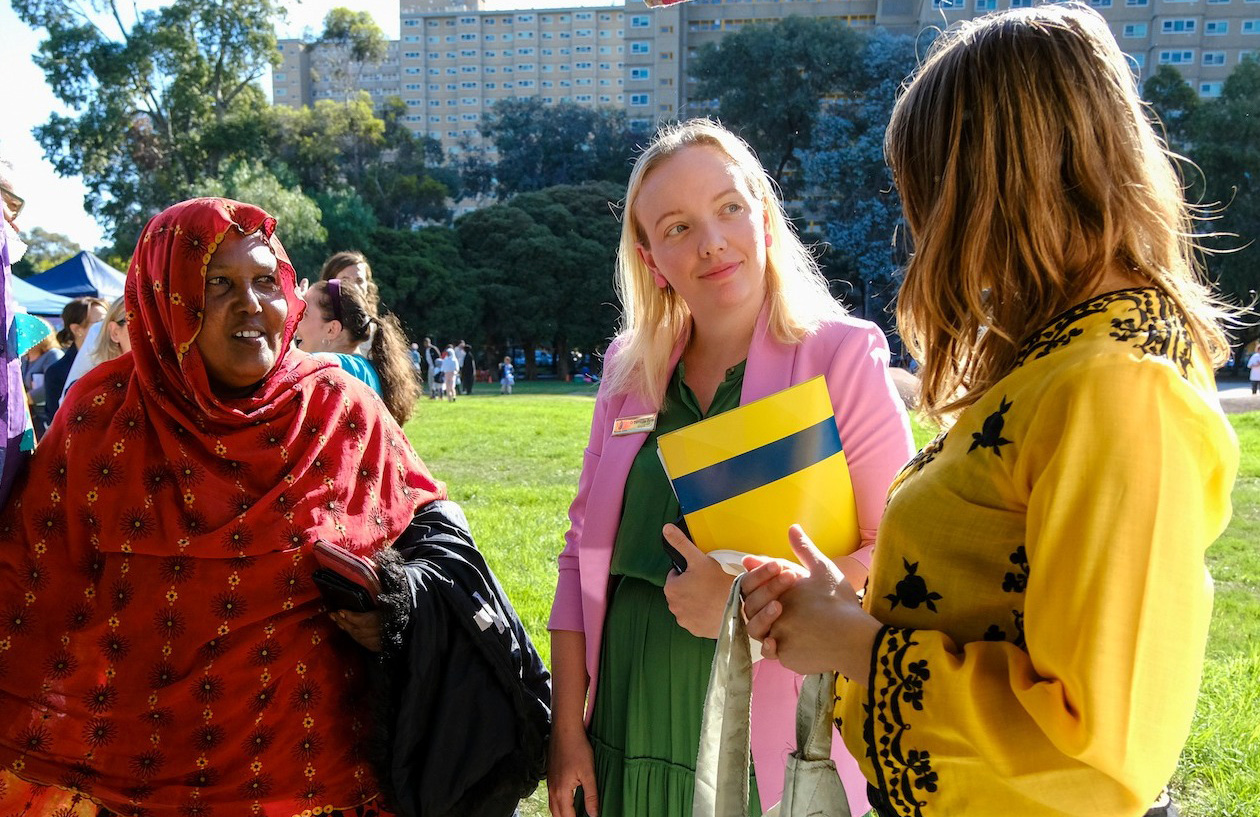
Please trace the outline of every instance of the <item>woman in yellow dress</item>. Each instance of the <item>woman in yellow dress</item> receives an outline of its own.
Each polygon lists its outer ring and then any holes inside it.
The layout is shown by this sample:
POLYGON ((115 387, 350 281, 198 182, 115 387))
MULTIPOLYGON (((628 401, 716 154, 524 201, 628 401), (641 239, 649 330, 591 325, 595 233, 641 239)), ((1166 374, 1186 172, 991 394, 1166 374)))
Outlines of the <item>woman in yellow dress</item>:
POLYGON ((1175 814, 1163 794, 1188 732, 1198 691, 1212 599, 1203 553, 1228 523, 1238 445, 1217 401, 1212 367, 1227 355, 1221 308, 1196 274, 1190 214, 1168 155, 1142 109, 1127 62, 1101 16, 1079 4, 1014 10, 981 18, 944 34, 897 103, 885 142, 914 248, 897 308, 903 337, 922 364, 921 406, 928 416, 953 422, 905 468, 892 487, 862 601, 797 528, 791 538, 805 569, 749 557, 745 610, 766 652, 797 672, 840 671, 837 714, 845 741, 870 783, 875 814, 903 817, 1175 814))

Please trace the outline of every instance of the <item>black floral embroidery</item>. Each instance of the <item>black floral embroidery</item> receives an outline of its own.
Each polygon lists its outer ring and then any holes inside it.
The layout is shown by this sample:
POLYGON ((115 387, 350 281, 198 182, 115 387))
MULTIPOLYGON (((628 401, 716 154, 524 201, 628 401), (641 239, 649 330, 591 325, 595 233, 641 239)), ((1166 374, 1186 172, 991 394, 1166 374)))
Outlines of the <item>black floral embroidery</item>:
POLYGON ((917 609, 921 604, 933 612, 938 612, 935 602, 941 600, 942 596, 938 593, 929 591, 925 579, 917 574, 919 562, 910 563, 903 556, 903 564, 907 572, 907 576, 897 583, 894 592, 883 597, 892 603, 890 609, 895 609, 899 604, 909 609, 917 609))
POLYGON ((922 470, 924 466, 933 461, 943 448, 949 432, 945 431, 939 434, 919 451, 907 464, 903 470, 908 471, 913 469, 917 472, 922 470))
POLYGON ((939 782, 928 751, 903 745, 911 729, 903 714, 906 703, 916 711, 922 711, 925 682, 930 681, 931 673, 926 660, 908 660, 910 649, 918 644, 914 639, 915 631, 885 626, 876 639, 875 651, 864 732, 869 755, 876 773, 876 786, 887 798, 887 803, 896 814, 923 817, 923 808, 929 804, 926 795, 937 792, 939 782))
POLYGON ((1001 587, 1005 592, 1016 593, 1023 593, 1026 589, 1028 581, 1029 569, 1025 548, 1022 544, 1009 556, 1009 560, 1019 570, 1006 573, 1001 587))
POLYGON ((1012 441, 1002 436, 1006 413, 1010 410, 1013 404, 1004 397, 1001 400, 998 410, 986 417, 984 421, 980 432, 972 432, 973 441, 967 452, 970 453, 978 448, 991 448, 996 455, 1002 457, 1001 446, 1011 444, 1012 441))
POLYGON ((1017 633, 1016 638, 1011 642, 1021 649, 1027 651, 1024 629, 1024 615, 1022 610, 1012 610, 1012 618, 1017 633))
POLYGON ((1139 288, 1107 293, 1078 305, 1059 314, 1039 333, 1024 343, 1016 363, 1017 367, 1028 361, 1042 358, 1059 348, 1066 346, 1083 333, 1083 329, 1075 324, 1087 317, 1112 311, 1116 304, 1125 304, 1116 310, 1119 314, 1111 320, 1112 338, 1132 345, 1143 354, 1167 358, 1177 366, 1183 377, 1187 376, 1192 359, 1194 345, 1175 302, 1155 288, 1139 288))
POLYGON ((1020 366, 1031 359, 1041 359, 1057 349, 1067 346, 1074 339, 1083 333, 1083 329, 1073 325, 1089 316, 1105 312, 1112 300, 1107 300, 1108 296, 1087 301, 1059 314, 1039 333, 1024 343, 1015 365, 1020 366))
POLYGON ((991 624, 986 630, 982 637, 986 641, 1004 641, 1006 637, 1005 632, 996 624, 991 624))
POLYGON ((1182 321, 1180 312, 1173 301, 1154 288, 1125 293, 1132 302, 1131 315, 1112 319, 1112 337, 1121 342, 1130 343, 1145 355, 1167 358, 1175 364, 1183 378, 1187 375, 1192 362, 1193 342, 1182 321))

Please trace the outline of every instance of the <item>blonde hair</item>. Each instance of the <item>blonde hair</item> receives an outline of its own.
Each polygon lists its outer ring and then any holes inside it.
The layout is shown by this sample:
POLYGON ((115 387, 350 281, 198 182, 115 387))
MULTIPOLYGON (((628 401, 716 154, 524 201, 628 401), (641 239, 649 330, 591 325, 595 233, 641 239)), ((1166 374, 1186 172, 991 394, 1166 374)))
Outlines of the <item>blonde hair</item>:
POLYGON ((721 151, 741 174, 750 191, 760 200, 768 215, 768 233, 772 241, 767 250, 766 281, 770 334, 782 343, 798 343, 824 321, 844 314, 843 308, 834 300, 814 258, 798 237, 787 218, 773 182, 746 142, 709 119, 695 119, 663 127, 639 156, 628 181, 614 281, 623 311, 616 343, 620 346, 614 366, 607 373, 605 386, 612 393, 636 393, 654 407, 661 404, 672 351, 689 329, 690 313, 684 300, 671 288, 658 288, 637 250, 637 245, 649 245, 648 237, 637 217, 636 209, 644 181, 654 169, 685 147, 704 146, 721 151))
POLYGON ((109 307, 104 318, 94 347, 91 351, 92 357, 96 364, 107 362, 121 356, 124 352, 120 344, 113 340, 110 334, 110 325, 124 319, 126 315, 126 308, 124 299, 121 295, 109 307))
POLYGON ((1012 369, 1022 343, 1057 314, 1087 296, 1109 271, 1123 268, 1163 290, 1181 308, 1194 341, 1216 363, 1224 359, 1229 347, 1220 324, 1227 312, 1201 281, 1192 233, 1192 218, 1169 153, 1147 118, 1128 64, 1100 14, 1071 2, 987 15, 943 34, 896 103, 886 135, 885 152, 899 191, 913 247, 897 309, 901 336, 921 363, 921 409, 936 419, 972 403, 1012 369))

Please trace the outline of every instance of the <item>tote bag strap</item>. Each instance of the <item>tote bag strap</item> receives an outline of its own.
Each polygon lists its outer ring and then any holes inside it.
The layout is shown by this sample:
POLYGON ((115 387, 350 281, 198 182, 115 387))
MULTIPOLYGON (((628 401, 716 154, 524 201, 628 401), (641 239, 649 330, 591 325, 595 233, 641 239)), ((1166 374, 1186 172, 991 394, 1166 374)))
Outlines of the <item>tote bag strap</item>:
POLYGON ((741 575, 733 582, 726 606, 705 700, 696 768, 693 807, 693 817, 747 817, 749 799, 750 731, 752 664, 750 647, 741 608, 741 575))
POLYGON ((835 689, 838 674, 834 672, 805 676, 799 697, 796 718, 797 754, 804 760, 830 760, 832 741, 832 730, 834 721, 835 689))

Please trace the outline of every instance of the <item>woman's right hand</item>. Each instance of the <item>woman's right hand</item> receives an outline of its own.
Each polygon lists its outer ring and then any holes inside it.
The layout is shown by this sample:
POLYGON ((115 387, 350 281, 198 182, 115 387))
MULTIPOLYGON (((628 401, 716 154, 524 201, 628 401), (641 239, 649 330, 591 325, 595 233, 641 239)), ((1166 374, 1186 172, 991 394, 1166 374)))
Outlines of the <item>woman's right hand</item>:
POLYGON ((567 729, 553 730, 550 741, 547 780, 549 809, 552 817, 577 817, 574 802, 575 791, 580 786, 583 790, 585 811, 591 817, 598 817, 598 795, 595 782, 593 750, 584 729, 580 725, 567 729))

